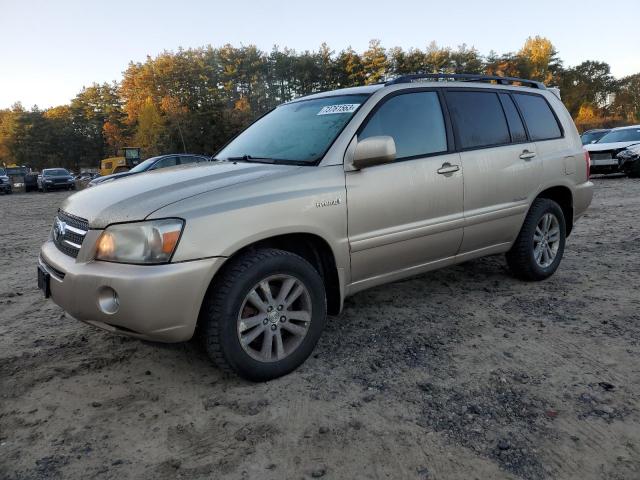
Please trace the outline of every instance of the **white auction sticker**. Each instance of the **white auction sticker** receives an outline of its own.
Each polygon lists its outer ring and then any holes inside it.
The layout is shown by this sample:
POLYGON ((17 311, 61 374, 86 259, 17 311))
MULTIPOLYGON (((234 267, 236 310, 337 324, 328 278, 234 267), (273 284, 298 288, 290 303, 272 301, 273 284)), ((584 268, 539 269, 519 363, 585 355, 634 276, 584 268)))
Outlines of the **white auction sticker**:
POLYGON ((361 104, 338 104, 336 105, 331 105, 323 107, 316 115, 338 114, 347 113, 351 113, 355 111, 361 104))

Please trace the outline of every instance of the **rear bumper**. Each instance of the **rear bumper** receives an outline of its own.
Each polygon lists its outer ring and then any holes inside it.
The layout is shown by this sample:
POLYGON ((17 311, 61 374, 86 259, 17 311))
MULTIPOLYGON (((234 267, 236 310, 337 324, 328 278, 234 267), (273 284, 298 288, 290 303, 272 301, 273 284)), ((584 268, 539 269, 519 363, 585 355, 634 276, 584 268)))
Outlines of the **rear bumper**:
POLYGON ((51 298, 74 318, 113 332, 153 341, 172 342, 188 340, 194 332, 202 301, 212 277, 226 259, 220 257, 163 265, 145 266, 121 264, 97 261, 81 262, 59 251, 51 241, 47 241, 41 249, 40 264, 51 276, 50 284, 51 298), (115 290, 118 300, 114 305, 111 295, 115 290))
POLYGON ((573 195, 574 211, 574 222, 582 216, 586 211, 591 203, 593 196, 593 183, 589 181, 580 184, 575 187, 573 195))

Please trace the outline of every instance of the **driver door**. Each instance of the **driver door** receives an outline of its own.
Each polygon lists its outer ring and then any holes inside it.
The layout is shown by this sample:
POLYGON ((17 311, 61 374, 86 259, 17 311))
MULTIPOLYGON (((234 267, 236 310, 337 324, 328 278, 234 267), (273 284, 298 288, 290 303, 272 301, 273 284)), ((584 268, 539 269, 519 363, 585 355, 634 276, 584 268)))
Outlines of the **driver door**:
POLYGON ((403 277, 427 269, 430 263, 455 256, 462 242, 463 222, 463 184, 459 153, 449 153, 445 120, 441 107, 441 101, 437 91, 422 89, 418 91, 401 92, 384 98, 358 132, 358 141, 371 136, 388 135, 394 139, 396 146, 396 161, 346 173, 349 242, 351 251, 352 284, 368 286, 403 277))

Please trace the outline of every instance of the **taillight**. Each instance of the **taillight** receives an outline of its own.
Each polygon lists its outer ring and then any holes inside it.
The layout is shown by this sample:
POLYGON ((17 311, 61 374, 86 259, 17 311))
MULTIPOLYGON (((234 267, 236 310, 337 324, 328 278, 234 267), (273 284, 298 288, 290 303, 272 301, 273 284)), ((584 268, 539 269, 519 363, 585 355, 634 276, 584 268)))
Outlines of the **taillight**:
POLYGON ((584 150, 585 159, 586 165, 586 171, 587 179, 591 178, 590 177, 590 156, 588 151, 586 150, 584 150))

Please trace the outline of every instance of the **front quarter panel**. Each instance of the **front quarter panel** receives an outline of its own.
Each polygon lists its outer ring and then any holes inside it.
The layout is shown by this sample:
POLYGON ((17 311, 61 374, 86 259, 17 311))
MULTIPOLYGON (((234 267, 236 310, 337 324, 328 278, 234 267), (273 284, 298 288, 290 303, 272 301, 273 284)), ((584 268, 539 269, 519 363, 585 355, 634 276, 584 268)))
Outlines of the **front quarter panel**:
POLYGON ((349 262, 347 232, 347 216, 344 171, 341 165, 324 167, 304 167, 278 175, 202 194, 174 203, 153 213, 149 218, 181 217, 185 219, 185 228, 172 262, 177 262, 217 256, 229 257, 242 248, 263 239, 290 233, 307 233, 314 234, 324 239, 332 249, 338 268, 347 269, 349 262))

